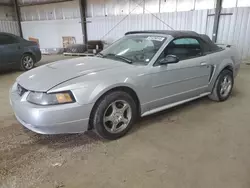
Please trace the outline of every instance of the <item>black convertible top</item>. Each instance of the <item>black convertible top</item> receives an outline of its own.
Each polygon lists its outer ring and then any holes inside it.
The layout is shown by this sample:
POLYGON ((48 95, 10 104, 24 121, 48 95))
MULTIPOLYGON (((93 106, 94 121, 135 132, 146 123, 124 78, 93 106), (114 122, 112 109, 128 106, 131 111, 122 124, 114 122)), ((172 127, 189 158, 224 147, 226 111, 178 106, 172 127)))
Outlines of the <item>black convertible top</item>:
POLYGON ((189 31, 173 30, 147 30, 143 31, 132 31, 125 33, 125 35, 136 34, 141 34, 145 33, 152 34, 159 34, 170 35, 175 38, 184 37, 190 37, 199 38, 203 40, 211 51, 215 51, 220 49, 220 47, 219 47, 214 43, 212 41, 207 35, 203 34, 199 34, 193 31, 189 31))
POLYGON ((195 37, 199 37, 199 34, 193 31, 188 31, 172 30, 146 30, 144 31, 131 31, 126 33, 125 35, 134 34, 146 33, 159 34, 170 35, 174 37, 175 38, 189 36, 195 37))

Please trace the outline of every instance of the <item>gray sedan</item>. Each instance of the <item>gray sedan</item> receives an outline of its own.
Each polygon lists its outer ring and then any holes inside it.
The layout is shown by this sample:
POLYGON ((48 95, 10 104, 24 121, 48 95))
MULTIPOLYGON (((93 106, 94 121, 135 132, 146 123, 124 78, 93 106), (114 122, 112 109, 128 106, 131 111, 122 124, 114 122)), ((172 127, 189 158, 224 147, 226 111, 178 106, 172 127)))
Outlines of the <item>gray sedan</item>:
POLYGON ((35 63, 39 62, 41 59, 41 52, 37 43, 32 41, 28 41, 22 38, 9 33, 0 32, 0 70, 4 69, 8 69, 12 68, 17 69, 24 70, 24 71, 32 69, 35 65, 35 63))
POLYGON ((130 32, 95 57, 85 57, 55 62, 29 71, 19 76, 10 91, 10 100, 17 119, 22 125, 35 132, 45 134, 78 133, 93 129, 100 136, 107 139, 116 139, 125 135, 132 128, 138 116, 145 116, 206 96, 216 101, 226 101, 230 95, 234 84, 234 79, 238 72, 240 65, 240 58, 234 47, 225 45, 217 46, 206 35, 200 35, 194 32, 174 31, 136 31, 130 32))

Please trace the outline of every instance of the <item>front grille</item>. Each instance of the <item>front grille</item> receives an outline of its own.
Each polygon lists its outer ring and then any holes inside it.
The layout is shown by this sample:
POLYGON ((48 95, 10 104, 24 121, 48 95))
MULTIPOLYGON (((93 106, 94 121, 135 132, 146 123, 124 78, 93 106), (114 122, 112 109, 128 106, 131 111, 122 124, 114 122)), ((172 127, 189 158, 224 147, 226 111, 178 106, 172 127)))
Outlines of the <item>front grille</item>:
POLYGON ((29 91, 27 90, 18 84, 17 87, 17 91, 20 96, 22 96, 25 92, 29 91))

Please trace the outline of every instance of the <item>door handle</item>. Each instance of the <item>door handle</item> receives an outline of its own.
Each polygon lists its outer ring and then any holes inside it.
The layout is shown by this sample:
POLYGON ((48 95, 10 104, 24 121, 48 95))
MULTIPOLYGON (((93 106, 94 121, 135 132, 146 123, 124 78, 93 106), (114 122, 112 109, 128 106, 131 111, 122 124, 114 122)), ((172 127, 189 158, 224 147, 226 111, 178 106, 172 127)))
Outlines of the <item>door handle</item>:
POLYGON ((207 63, 205 62, 201 62, 200 65, 203 66, 207 66, 207 63))

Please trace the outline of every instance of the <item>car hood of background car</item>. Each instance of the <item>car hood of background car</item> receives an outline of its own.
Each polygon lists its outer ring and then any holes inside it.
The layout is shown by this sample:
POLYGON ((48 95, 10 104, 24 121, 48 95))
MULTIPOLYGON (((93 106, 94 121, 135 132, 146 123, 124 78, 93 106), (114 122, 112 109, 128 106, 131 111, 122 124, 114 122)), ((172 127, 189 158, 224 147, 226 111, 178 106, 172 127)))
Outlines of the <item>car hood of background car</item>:
POLYGON ((126 66, 132 66, 122 62, 116 61, 109 59, 100 58, 96 57, 83 57, 81 58, 77 58, 66 60, 59 61, 39 67, 29 71, 21 75, 17 78, 17 82, 23 87, 28 90, 33 91, 41 92, 45 92, 57 85, 69 80, 95 72, 105 71, 106 70, 115 69, 126 66))

